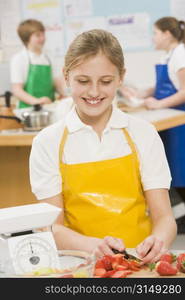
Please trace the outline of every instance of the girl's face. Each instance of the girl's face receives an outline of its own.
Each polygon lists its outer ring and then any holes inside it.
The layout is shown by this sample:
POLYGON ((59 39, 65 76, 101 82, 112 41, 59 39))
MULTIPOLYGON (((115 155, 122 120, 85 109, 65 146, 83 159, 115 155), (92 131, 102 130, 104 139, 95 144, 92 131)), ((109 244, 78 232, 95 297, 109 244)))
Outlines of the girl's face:
POLYGON ((44 45, 45 41, 45 32, 41 31, 36 31, 38 32, 34 32, 30 37, 28 44, 28 48, 35 51, 39 51, 39 50, 41 51, 44 45))
POLYGON ((154 25, 153 34, 153 41, 155 48, 155 49, 160 50, 166 50, 168 48, 169 44, 169 32, 167 31, 164 32, 159 29, 155 26, 154 25))
POLYGON ((110 112, 112 106, 111 105, 114 98, 117 90, 122 80, 120 77, 118 69, 104 54, 100 53, 86 60, 78 66, 75 67, 69 71, 68 78, 68 84, 71 90, 72 96, 77 108, 77 112, 78 112, 80 116, 84 116, 90 120, 94 117, 98 117, 110 112))

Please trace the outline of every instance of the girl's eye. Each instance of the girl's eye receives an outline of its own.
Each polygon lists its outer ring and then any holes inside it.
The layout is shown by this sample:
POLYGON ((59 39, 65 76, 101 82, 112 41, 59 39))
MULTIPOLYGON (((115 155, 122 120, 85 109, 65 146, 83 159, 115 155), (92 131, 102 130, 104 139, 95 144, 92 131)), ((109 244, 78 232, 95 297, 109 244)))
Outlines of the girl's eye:
POLYGON ((102 81, 103 84, 107 85, 111 83, 113 81, 102 81))
POLYGON ((77 81, 81 84, 87 84, 89 82, 86 80, 79 80, 77 81))

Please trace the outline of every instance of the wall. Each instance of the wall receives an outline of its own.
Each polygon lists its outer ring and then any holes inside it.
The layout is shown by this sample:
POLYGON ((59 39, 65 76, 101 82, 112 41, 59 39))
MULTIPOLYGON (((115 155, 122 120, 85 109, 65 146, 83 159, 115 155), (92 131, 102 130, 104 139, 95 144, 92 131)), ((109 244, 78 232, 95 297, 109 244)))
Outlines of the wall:
MULTIPOLYGON (((0 78, 3 78, 3 84, 0 80, 0 94, 9 87, 9 65, 8 63, 14 52, 16 52, 22 47, 16 36, 15 29, 19 21, 31 17, 37 17, 47 25, 47 49, 55 59, 56 65, 61 66, 66 49, 67 49, 70 29, 72 35, 77 34, 84 29, 89 29, 93 27, 103 27, 107 26, 107 18, 114 17, 118 19, 133 16, 142 22, 137 26, 144 25, 146 38, 142 40, 142 28, 139 30, 136 25, 127 35, 126 29, 124 32, 124 26, 120 27, 120 33, 118 25, 117 33, 124 50, 127 73, 125 79, 132 84, 141 87, 147 87, 153 85, 155 78, 153 65, 157 62, 161 53, 153 49, 151 40, 152 32, 152 25, 154 21, 160 17, 167 15, 174 15, 171 10, 172 4, 179 2, 179 0, 155 0, 73 0, 52 0, 48 1, 44 0, 1 0, 0 9, 0 17, 2 21, 5 14, 11 16, 12 27, 8 21, 8 29, 6 32, 6 43, 10 43, 5 48, 3 55, 4 59, 3 64, 0 62, 0 78), (134 29, 136 32, 135 39, 139 39, 138 33, 141 39, 141 44, 134 44, 134 29), (67 16, 66 10, 68 4, 74 11, 67 16), (146 25, 142 18, 142 14, 146 14, 146 25), (91 9, 85 11, 84 5, 91 6, 91 9), (72 25, 76 26, 75 30, 71 30, 72 25), (120 35, 123 28, 124 35, 120 35), (82 8, 83 12, 80 11, 80 4, 82 8)), ((0 49, 1 47, 3 34, 0 37, 0 49)), ((0 29, 3 30, 2 25, 0 22, 0 29)))

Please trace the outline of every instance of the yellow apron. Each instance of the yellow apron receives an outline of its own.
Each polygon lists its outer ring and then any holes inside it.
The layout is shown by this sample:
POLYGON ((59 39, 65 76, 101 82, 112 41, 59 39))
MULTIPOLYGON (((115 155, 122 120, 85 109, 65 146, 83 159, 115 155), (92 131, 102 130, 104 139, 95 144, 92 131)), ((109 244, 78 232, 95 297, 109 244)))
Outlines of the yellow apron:
POLYGON ((64 225, 69 228, 84 235, 102 238, 108 235, 122 239, 126 247, 134 247, 144 239, 151 233, 151 221, 147 213, 147 208, 140 179, 139 164, 135 147, 127 131, 123 129, 125 135, 132 152, 130 154, 123 157, 100 161, 75 164, 64 164, 62 161, 64 147, 68 132, 66 127, 65 129, 60 146, 59 156, 60 160, 60 168, 62 179, 62 186, 64 206, 64 225))

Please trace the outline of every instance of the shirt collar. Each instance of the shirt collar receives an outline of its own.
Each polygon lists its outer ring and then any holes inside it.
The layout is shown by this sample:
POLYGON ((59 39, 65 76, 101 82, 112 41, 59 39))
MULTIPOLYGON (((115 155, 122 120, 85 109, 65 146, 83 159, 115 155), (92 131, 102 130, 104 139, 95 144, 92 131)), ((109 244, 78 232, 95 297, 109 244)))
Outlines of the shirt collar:
MULTIPOLYGON (((111 128, 124 128, 128 126, 128 118, 127 114, 123 112, 114 105, 113 104, 113 108, 111 116, 109 120, 105 129, 105 130, 111 128)), ((87 125, 81 121, 76 111, 75 106, 74 106, 68 114, 66 118, 66 125, 68 129, 69 132, 72 133, 79 130, 87 128, 89 128, 92 126, 87 125)))

